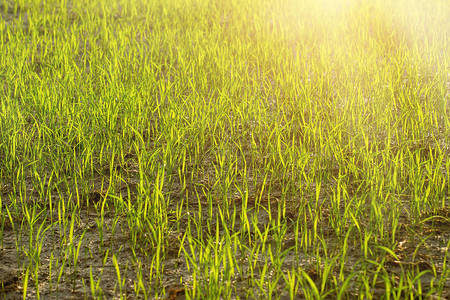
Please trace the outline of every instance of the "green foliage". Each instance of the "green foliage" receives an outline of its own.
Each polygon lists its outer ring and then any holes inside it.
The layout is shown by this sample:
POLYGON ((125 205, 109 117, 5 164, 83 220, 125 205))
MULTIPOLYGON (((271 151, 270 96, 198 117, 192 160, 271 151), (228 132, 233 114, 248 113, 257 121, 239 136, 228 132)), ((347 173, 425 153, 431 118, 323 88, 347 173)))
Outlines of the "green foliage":
MULTIPOLYGON (((2 2, 0 9, 0 240, 0 250, 17 253, 23 299, 83 290, 84 297, 152 298, 185 294, 187 298, 326 298, 407 298, 449 295, 448 270, 450 151, 449 93, 448 4, 445 0, 427 1, 330 1, 261 0, 251 1, 168 0, 164 1, 120 0, 116 1, 24 0, 2 2), (180 288, 169 287, 174 281, 172 271, 180 288)), ((11 292, 2 278, 0 294, 11 292)))

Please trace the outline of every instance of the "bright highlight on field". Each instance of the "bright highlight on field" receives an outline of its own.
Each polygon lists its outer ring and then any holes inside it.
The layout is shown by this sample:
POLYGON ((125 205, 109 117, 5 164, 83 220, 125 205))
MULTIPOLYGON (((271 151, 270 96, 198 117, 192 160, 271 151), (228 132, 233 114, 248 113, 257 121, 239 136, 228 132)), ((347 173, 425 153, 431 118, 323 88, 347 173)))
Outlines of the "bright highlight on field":
POLYGON ((450 299, 450 212, 449 193, 450 171, 450 76, 448 43, 450 7, 447 0, 422 1, 294 0, 215 1, 205 0, 76 0, 8 0, 0 2, 0 299, 354 299, 450 299))

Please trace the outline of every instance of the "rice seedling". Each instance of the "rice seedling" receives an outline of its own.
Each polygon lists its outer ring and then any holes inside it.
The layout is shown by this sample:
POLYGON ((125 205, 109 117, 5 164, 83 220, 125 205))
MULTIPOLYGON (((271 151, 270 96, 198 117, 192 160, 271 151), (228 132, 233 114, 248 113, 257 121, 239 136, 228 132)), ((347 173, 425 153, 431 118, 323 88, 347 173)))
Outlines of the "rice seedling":
POLYGON ((449 247, 450 231, 449 184, 450 180, 449 115, 450 76, 448 43, 450 10, 447 1, 267 0, 246 1, 174 0, 90 0, 4 0, 0 5, 0 298, 44 299, 72 297, 90 299, 218 298, 317 299, 329 298, 444 299, 450 297, 449 247))

